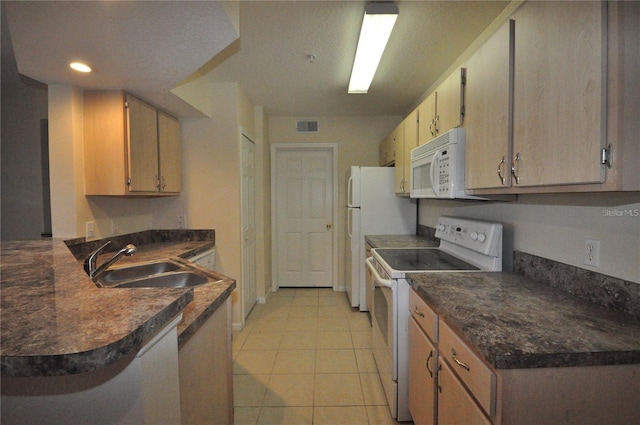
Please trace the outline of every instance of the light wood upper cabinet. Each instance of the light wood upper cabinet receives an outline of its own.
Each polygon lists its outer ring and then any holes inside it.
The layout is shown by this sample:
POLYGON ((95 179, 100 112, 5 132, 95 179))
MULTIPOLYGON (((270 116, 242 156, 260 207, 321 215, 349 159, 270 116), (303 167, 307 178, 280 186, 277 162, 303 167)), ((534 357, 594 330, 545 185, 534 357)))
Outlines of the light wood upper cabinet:
POLYGON ((420 145, 449 130, 462 125, 464 116, 465 68, 459 68, 437 87, 437 89, 426 98, 418 107, 420 119, 418 136, 420 145))
POLYGON ((179 123, 177 119, 138 99, 121 91, 85 91, 84 96, 85 195, 135 196, 153 196, 178 194, 181 189, 180 136, 179 123))
POLYGON ((404 129, 405 123, 403 120, 392 133, 393 144, 395 147, 395 193, 398 195, 404 195, 404 170, 405 166, 404 135, 404 129))
POLYGON ((509 133, 510 113, 510 83, 511 79, 510 64, 512 47, 513 21, 504 23, 495 34, 491 37, 470 57, 465 66, 467 70, 465 127, 466 131, 466 170, 465 181, 466 189, 495 188, 511 186, 511 138, 509 133))
POLYGON ((421 145, 437 136, 435 126, 436 112, 437 92, 433 92, 418 106, 419 120, 419 128, 418 133, 419 141, 419 145, 421 145))
POLYGON ((157 111, 154 107, 127 94, 125 104, 126 120, 128 128, 127 136, 128 158, 127 163, 128 172, 129 190, 133 192, 154 192, 158 190, 158 144, 157 111))
POLYGON ((391 133, 383 139, 380 144, 379 149, 379 166, 390 166, 394 164, 395 160, 395 147, 393 137, 393 133, 391 133))
POLYGON ((436 131, 437 135, 443 134, 451 129, 462 125, 465 111, 465 98, 466 70, 463 68, 459 68, 444 81, 437 89, 436 124, 436 131))
POLYGON ((600 163, 600 152, 605 142, 606 118, 606 28, 603 24, 606 13, 606 2, 527 2, 511 17, 515 22, 515 36, 513 170, 514 186, 527 186, 593 183, 605 181, 604 167, 600 163))
POLYGON ((395 146, 395 193, 399 196, 409 196, 410 190, 410 174, 411 150, 417 147, 418 135, 418 111, 416 109, 406 117, 398 127, 392 132, 395 146))
POLYGON ((180 127, 179 120, 172 116, 162 111, 158 111, 158 132, 159 166, 161 174, 160 183, 161 192, 177 193, 181 191, 181 170, 180 127))

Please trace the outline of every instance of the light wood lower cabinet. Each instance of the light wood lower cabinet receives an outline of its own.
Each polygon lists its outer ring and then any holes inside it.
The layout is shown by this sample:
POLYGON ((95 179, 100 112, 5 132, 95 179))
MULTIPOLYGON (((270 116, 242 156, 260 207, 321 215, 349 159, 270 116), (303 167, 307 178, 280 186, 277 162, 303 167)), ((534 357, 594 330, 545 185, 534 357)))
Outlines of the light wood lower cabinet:
POLYGON ((431 425, 435 423, 436 382, 435 382, 437 362, 437 351, 433 344, 427 337, 421 329, 412 316, 409 321, 409 338, 410 342, 409 365, 409 409, 415 425, 431 425))
POLYGON ((440 362, 438 374, 438 424, 443 425, 491 425, 492 423, 483 413, 462 383, 458 380, 449 367, 446 362, 440 362))
POLYGON ((441 318, 437 317, 429 305, 413 290, 410 294, 409 349, 409 409, 416 424, 463 425, 481 424, 486 425, 567 425, 640 424, 640 364, 578 367, 512 369, 493 369, 441 318))
POLYGON ((220 424, 229 425, 234 424, 233 401, 232 366, 231 341, 231 301, 229 297, 205 322, 189 340, 180 347, 178 356, 182 424, 220 424))

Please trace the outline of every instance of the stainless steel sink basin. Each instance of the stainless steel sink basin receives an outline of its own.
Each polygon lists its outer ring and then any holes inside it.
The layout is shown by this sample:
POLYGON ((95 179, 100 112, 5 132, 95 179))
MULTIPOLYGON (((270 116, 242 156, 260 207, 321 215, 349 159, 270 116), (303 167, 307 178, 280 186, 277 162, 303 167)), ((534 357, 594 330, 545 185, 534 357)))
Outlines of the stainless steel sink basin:
POLYGON ((161 262, 157 262, 135 265, 128 267, 123 267, 106 271, 97 278, 97 281, 103 284, 111 284, 126 281, 178 270, 182 267, 176 263, 165 261, 161 262))
POLYGON ((203 275, 188 271, 181 271, 177 272, 173 272, 160 274, 143 278, 125 282, 114 287, 121 288, 143 288, 147 287, 152 288, 162 287, 173 288, 187 288, 197 286, 209 282, 209 279, 203 275))

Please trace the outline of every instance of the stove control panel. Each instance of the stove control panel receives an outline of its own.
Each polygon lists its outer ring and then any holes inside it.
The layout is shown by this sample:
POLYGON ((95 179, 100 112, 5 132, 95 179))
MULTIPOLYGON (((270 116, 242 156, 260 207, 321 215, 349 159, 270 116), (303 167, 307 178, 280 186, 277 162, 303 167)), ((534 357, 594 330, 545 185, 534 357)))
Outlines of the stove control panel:
POLYGON ((501 255, 502 247, 502 224, 498 223, 475 220, 446 216, 441 216, 436 227, 436 231, 435 236, 440 239, 486 255, 496 257, 501 255))

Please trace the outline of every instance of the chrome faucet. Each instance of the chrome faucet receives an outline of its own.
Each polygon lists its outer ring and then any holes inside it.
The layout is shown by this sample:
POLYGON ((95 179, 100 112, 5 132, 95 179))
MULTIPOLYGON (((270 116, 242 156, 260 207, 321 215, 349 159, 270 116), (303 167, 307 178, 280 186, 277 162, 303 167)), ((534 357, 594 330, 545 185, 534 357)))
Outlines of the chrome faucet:
POLYGON ((131 256, 135 254, 137 250, 136 246, 132 244, 128 244, 113 256, 97 268, 97 258, 101 251, 109 245, 112 241, 107 241, 106 243, 95 250, 84 260, 84 268, 90 278, 94 281, 111 265, 124 255, 127 256, 131 256))

